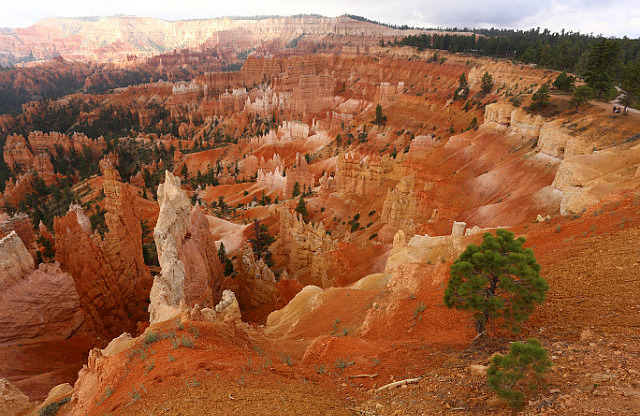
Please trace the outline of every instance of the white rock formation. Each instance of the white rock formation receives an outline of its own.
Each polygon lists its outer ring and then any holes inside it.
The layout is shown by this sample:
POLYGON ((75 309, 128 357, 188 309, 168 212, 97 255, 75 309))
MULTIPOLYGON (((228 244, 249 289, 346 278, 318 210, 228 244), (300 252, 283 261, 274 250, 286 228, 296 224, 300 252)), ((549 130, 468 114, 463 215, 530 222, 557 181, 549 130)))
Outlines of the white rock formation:
POLYGON ((462 236, 465 235, 465 229, 467 224, 464 222, 460 222, 454 221, 453 224, 451 234, 452 237, 462 236))
POLYGON ((0 289, 4 286, 15 282, 34 268, 34 261, 20 238, 14 230, 8 235, 0 240, 0 289))
POLYGON ((92 229, 90 221, 85 214, 82 206, 75 204, 70 204, 68 212, 72 212, 75 211, 76 213, 78 223, 84 232, 88 235, 92 234, 92 229))
POLYGON ((157 194, 160 207, 160 211, 154 232, 154 239, 156 244, 161 272, 160 276, 155 276, 153 285, 151 290, 149 310, 151 323, 162 321, 179 314, 181 301, 183 301, 185 270, 184 264, 178 258, 182 243, 186 235, 191 232, 191 223, 190 218, 191 204, 185 191, 180 188, 180 179, 166 170, 164 183, 159 185, 157 194))

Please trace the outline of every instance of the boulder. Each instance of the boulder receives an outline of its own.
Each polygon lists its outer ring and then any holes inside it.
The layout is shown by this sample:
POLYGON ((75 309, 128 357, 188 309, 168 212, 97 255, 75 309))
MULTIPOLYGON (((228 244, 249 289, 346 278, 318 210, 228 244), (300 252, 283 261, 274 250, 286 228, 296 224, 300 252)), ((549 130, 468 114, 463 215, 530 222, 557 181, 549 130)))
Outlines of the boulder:
POLYGON ((31 404, 28 397, 21 392, 20 390, 4 379, 0 378, 0 414, 5 415, 16 415, 28 409, 31 404))

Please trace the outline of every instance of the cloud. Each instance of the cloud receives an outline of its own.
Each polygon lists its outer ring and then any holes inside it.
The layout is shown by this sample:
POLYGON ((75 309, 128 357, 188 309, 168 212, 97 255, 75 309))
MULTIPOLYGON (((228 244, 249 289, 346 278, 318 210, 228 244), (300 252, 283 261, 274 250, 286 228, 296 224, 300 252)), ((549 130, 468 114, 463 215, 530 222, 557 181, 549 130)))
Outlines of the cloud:
POLYGON ((406 0, 402 2, 393 2, 386 0, 306 0, 242 0, 233 2, 217 0, 139 0, 135 1, 125 0, 96 1, 92 0, 59 0, 55 2, 40 0, 28 0, 21 2, 0 0, 2 12, 0 16, 0 27, 25 27, 45 17, 58 16, 94 16, 99 15, 130 14, 176 20, 183 19, 240 15, 288 15, 302 13, 315 13, 330 16, 336 16, 346 13, 355 14, 383 22, 429 27, 507 27, 527 29, 533 27, 549 28, 555 31, 562 29, 598 34, 636 37, 640 36, 640 1, 591 0, 406 0))
POLYGON ((550 4, 550 0, 531 1, 527 0, 497 0, 481 2, 471 1, 431 0, 416 5, 426 22, 431 22, 438 26, 459 26, 476 27, 482 25, 508 26, 519 20, 523 16, 531 15, 546 7, 550 4))

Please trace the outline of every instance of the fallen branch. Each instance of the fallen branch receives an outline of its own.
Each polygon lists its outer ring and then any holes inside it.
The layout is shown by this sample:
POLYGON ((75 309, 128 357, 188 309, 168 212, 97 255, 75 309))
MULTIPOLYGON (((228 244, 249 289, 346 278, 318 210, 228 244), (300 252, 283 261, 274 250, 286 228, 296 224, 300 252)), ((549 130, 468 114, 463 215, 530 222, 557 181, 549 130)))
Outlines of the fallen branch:
POLYGON ((406 379, 390 383, 381 387, 377 389, 377 391, 381 391, 387 389, 396 387, 409 384, 416 383, 421 380, 422 377, 417 377, 419 378, 406 379))
POLYGON ((358 378, 374 378, 378 376, 377 372, 376 374, 364 374, 354 375, 350 375, 347 377, 351 379, 358 378))

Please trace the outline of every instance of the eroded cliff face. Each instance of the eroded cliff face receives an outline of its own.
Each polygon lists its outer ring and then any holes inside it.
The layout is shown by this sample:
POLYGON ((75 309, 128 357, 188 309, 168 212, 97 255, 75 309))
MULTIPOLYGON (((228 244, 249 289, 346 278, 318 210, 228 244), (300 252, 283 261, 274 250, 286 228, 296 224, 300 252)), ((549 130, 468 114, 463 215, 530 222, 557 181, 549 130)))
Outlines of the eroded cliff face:
MULTIPOLYGON (((554 191, 559 199, 559 212, 563 215, 579 212, 596 203, 606 196, 616 192, 637 188, 638 182, 637 168, 640 164, 638 147, 624 143, 610 149, 596 150, 597 139, 568 129, 566 119, 546 120, 539 116, 526 115, 523 110, 516 109, 509 104, 497 103, 486 106, 484 122, 493 127, 497 125, 507 129, 504 133, 520 135, 526 138, 536 139, 535 148, 537 158, 557 170, 547 197, 554 191)), ((588 126, 594 122, 591 116, 576 119, 572 125, 582 124, 588 126)))
MULTIPOLYGON (((449 55, 444 63, 426 62, 434 53, 401 48, 377 48, 375 57, 366 54, 372 47, 346 46, 344 54, 262 58, 250 57, 240 72, 203 74, 188 82, 147 84, 105 95, 105 103, 119 102, 134 113, 141 125, 158 125, 151 107, 137 108, 155 102, 169 111, 180 138, 156 134, 138 135, 134 143, 163 147, 173 154, 173 170, 188 178, 183 182, 168 171, 158 191, 159 216, 154 233, 161 269, 151 288, 149 311, 152 330, 171 331, 175 318, 204 330, 196 348, 174 351, 166 338, 154 345, 159 354, 172 353, 214 362, 209 354, 230 354, 226 347, 212 349, 211 334, 223 333, 243 347, 242 357, 267 336, 273 350, 294 346, 306 368, 329 362, 357 350, 352 375, 370 371, 361 364, 380 354, 397 355, 398 340, 407 345, 468 345, 475 334, 467 314, 447 309, 441 302, 449 265, 469 244, 480 242, 482 232, 506 225, 518 233, 553 235, 545 221, 565 221, 556 214, 577 211, 615 192, 639 189, 640 165, 639 146, 619 135, 607 147, 582 132, 588 116, 568 114, 548 119, 506 104, 499 94, 472 95, 470 108, 447 97, 457 88, 459 75, 466 73, 474 93, 485 68, 495 68, 498 82, 529 87, 544 77, 534 69, 492 63, 488 60, 449 55), (259 219, 275 237, 273 270, 255 256, 247 239, 253 219, 259 219), (290 214, 298 200, 291 197, 295 181, 305 191, 309 220, 290 214), (223 277, 214 240, 223 241, 235 268, 231 276, 223 277), (198 182, 211 167, 220 186, 198 182), (378 102, 389 120, 371 125, 378 102), (240 318, 261 324, 268 313, 280 307, 267 318, 265 328, 242 325, 240 318), (190 196, 205 202, 192 208, 190 196), (255 203, 263 194, 273 201, 255 203), (475 116, 478 128, 469 126, 475 116)), ((80 206, 56 222, 56 245, 61 266, 27 280, 35 272, 29 263, 17 273, 22 286, 6 292, 19 303, 40 292, 30 286, 40 285, 68 309, 41 309, 67 325, 38 327, 29 320, 0 311, 15 322, 6 325, 38 338, 43 328, 62 335, 73 332, 76 324, 109 336, 134 327, 128 321, 146 320, 145 303, 151 277, 141 259, 140 226, 132 205, 138 202, 151 207, 145 219, 153 217, 154 202, 137 197, 150 178, 139 171, 122 185, 112 167, 113 155, 101 162, 108 232, 103 239, 96 235, 80 206), (79 288, 60 293, 46 285, 79 288), (89 311, 83 323, 74 311, 89 311)), ((177 364, 202 368, 191 360, 158 361, 150 377, 143 369, 143 361, 130 358, 143 340, 126 334, 115 339, 104 351, 93 350, 76 386, 73 413, 92 413, 106 388, 115 382, 164 388, 160 375, 171 374, 177 364)), ((46 139, 27 140, 35 170, 47 171, 48 142, 59 138, 49 133, 46 139)), ((22 142, 15 137, 7 156, 29 167, 29 155, 21 150, 22 142)), ((126 406, 126 389, 119 388, 102 406, 126 406)), ((156 160, 145 166, 150 174, 170 164, 156 160)), ((613 118, 608 114, 591 121, 601 125, 613 118)), ((94 176, 85 183, 95 187, 102 179, 94 176)), ((17 339, 13 328, 5 338, 17 339)))
POLYGON ((568 158, 561 163, 553 183, 553 187, 562 192, 562 200, 560 208, 560 212, 564 215, 581 212, 588 207, 597 203, 607 196, 617 192, 628 190, 637 190, 640 186, 640 145, 631 146, 627 145, 615 150, 609 149, 596 151, 591 154, 583 154, 568 158))
POLYGON ((106 211, 105 220, 108 230, 104 238, 92 231, 91 224, 80 205, 71 206, 69 212, 63 217, 54 219, 56 259, 63 269, 73 277, 82 307, 86 310, 88 317, 87 323, 89 331, 106 338, 113 337, 124 331, 135 333, 138 322, 144 322, 149 318, 146 312, 151 282, 150 271, 144 263, 142 251, 142 232, 139 219, 134 210, 135 198, 128 184, 123 184, 115 180, 113 168, 107 168, 103 187, 106 211))
POLYGON ((12 231, 9 235, 0 240, 0 345, 26 340, 65 339, 74 333, 84 321, 85 315, 80 305, 79 298, 75 288, 73 278, 67 273, 62 272, 58 264, 42 264, 36 270, 33 259, 17 234, 12 231))
POLYGON ((103 17, 95 21, 69 18, 46 18, 28 28, 5 31, 0 36, 0 62, 8 63, 28 59, 50 59, 56 56, 78 59, 109 59, 126 61, 127 55, 147 56, 169 50, 207 46, 233 46, 244 49, 269 44, 282 48, 289 42, 305 37, 320 40, 329 35, 340 37, 354 36, 389 37, 419 33, 413 30, 402 31, 384 26, 355 20, 345 16, 330 18, 316 16, 273 18, 249 20, 222 18, 167 22, 160 19, 130 16, 103 17))
POLYGON ((222 294, 222 267, 220 263, 215 242, 209 228, 209 224, 203 211, 198 205, 192 209, 190 217, 191 225, 191 234, 185 238, 179 256, 185 267, 184 300, 187 306, 197 305, 212 308, 219 302, 222 294))
POLYGON ((142 250, 142 231, 139 219, 134 210, 135 197, 129 185, 118 182, 115 178, 115 170, 111 168, 106 168, 104 174, 103 190, 105 195, 105 220, 108 230, 102 242, 102 248, 106 260, 110 265, 123 296, 122 304, 133 321, 148 321, 147 306, 152 280, 148 267, 144 262, 144 258, 142 250))
POLYGON ((66 339, 75 334, 85 321, 85 313, 80 304, 80 300, 72 276, 61 270, 59 264, 41 264, 39 268, 28 272, 12 284, 5 286, 0 294, 0 344, 11 343, 28 340, 39 340, 66 339))
POLYGON ((213 307, 221 297, 222 273, 214 240, 209 230, 207 220, 198 206, 193 209, 185 191, 180 188, 180 179, 166 171, 164 183, 158 187, 158 202, 160 206, 160 212, 154 234, 162 274, 155 276, 151 292, 149 310, 151 323, 168 319, 178 314, 182 308, 191 307, 195 305, 213 307))
POLYGON ((24 394, 16 387, 4 379, 0 379, 0 413, 8 415, 15 415, 27 410, 31 404, 28 397, 24 394))
POLYGON ((289 276, 306 285, 323 286, 323 282, 328 279, 332 262, 329 256, 329 252, 335 249, 335 243, 329 234, 327 234, 323 223, 306 222, 298 215, 285 210, 280 214, 280 232, 276 250, 276 254, 287 258, 289 276))
POLYGON ((8 218, 4 220, 0 220, 0 238, 5 237, 15 231, 23 242, 29 253, 33 254, 35 247, 36 235, 31 224, 31 220, 27 214, 21 213, 8 218))
POLYGON ((248 310, 263 307, 273 306, 279 293, 274 273, 269 268, 262 259, 256 259, 250 244, 245 244, 237 251, 238 260, 235 264, 236 272, 236 277, 232 281, 228 283, 230 288, 236 293, 241 309, 248 310))
POLYGON ((397 229, 401 229, 409 233, 413 233, 418 225, 434 217, 433 212, 431 212, 422 205, 416 196, 416 183, 415 176, 410 175, 403 177, 394 188, 389 190, 385 199, 381 216, 381 221, 388 224, 397 229))
POLYGON ((365 155, 356 152, 343 154, 338 157, 336 177, 337 189, 345 192, 352 193, 362 196, 377 196, 384 195, 387 189, 399 180, 398 175, 395 169, 396 165, 396 161, 391 157, 387 155, 382 157, 365 155))
POLYGON ((135 322, 128 318, 124 305, 119 301, 124 298, 122 289, 119 285, 116 276, 101 247, 101 237, 97 234, 90 234, 92 228, 83 227, 84 222, 82 218, 87 218, 78 210, 72 210, 63 217, 54 219, 56 253, 55 257, 63 269, 73 276, 76 289, 80 298, 80 303, 87 313, 87 323, 89 331, 103 336, 105 340, 115 337, 124 331, 135 332, 135 322))

